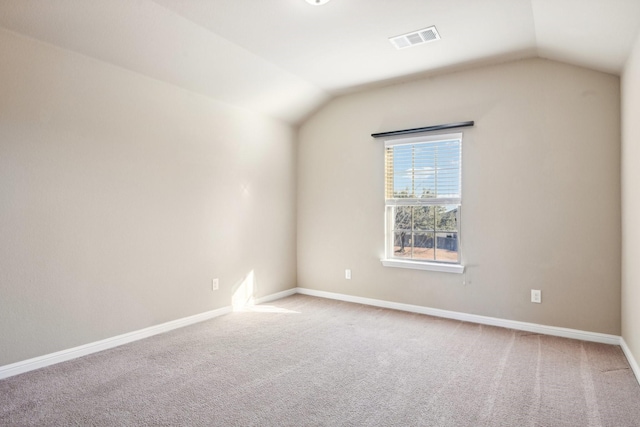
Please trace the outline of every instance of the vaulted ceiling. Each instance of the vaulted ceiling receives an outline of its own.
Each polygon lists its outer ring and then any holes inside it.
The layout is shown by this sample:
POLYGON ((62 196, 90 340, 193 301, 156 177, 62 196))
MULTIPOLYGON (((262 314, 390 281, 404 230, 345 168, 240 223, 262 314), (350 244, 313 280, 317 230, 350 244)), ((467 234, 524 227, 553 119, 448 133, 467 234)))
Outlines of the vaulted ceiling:
POLYGON ((614 74, 620 74, 640 27, 640 0, 332 0, 324 6, 313 6, 301 0, 1 0, 0 5, 0 27, 199 93, 219 101, 249 109, 296 125, 330 97, 369 86, 513 59, 539 56, 614 74), (436 25, 442 40, 396 51, 387 38, 436 25))

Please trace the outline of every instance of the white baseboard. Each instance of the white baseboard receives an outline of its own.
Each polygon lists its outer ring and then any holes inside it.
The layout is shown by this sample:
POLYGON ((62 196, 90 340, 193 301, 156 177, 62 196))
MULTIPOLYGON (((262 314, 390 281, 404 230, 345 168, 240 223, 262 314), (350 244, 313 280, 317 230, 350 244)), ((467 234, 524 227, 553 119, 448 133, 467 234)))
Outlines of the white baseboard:
MULTIPOLYGON (((0 379, 6 378, 87 355, 115 347, 155 335, 214 318, 232 312, 232 306, 222 308, 179 319, 106 339, 53 353, 18 362, 0 367, 0 379)), ((262 304, 296 294, 296 288, 283 291, 255 299, 255 304, 262 304)))
MULTIPOLYGON (((636 377, 640 383, 640 368, 622 337, 611 335, 502 319, 426 307, 334 293, 303 288, 294 288, 255 299, 255 304, 262 304, 290 296, 297 293, 312 296, 410 312, 458 320, 549 335, 615 345, 620 345, 636 377)), ((103 340, 18 362, 0 367, 0 379, 6 378, 101 351, 183 327, 214 318, 232 312, 232 307, 228 306, 219 309, 210 311, 124 334, 103 340)))
POLYGON ((620 345, 630 365, 632 370, 635 375, 637 381, 640 383, 640 367, 637 362, 626 343, 623 336, 620 340, 620 345))
POLYGON ((84 356, 142 339, 217 317, 231 312, 231 306, 218 309, 183 318, 135 331, 87 344, 26 360, 3 366, 0 366, 0 379, 2 379, 48 366, 84 356))
POLYGON ((313 296, 355 303, 416 313, 457 320, 513 329, 537 333, 600 343, 616 345, 620 345, 620 341, 621 337, 613 335, 536 324, 457 312, 420 306, 354 296, 336 293, 315 290, 304 288, 297 288, 297 293, 313 296))

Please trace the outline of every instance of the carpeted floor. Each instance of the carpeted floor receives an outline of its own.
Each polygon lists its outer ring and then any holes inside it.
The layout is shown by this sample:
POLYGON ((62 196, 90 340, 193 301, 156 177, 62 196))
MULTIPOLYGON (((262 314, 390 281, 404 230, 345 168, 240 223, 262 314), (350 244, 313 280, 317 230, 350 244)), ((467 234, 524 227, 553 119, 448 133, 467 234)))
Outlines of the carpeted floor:
POLYGON ((474 426, 616 426, 640 426, 640 390, 620 347, 578 341, 297 295, 249 311, 235 313, 86 357, 0 381, 0 426, 474 426))

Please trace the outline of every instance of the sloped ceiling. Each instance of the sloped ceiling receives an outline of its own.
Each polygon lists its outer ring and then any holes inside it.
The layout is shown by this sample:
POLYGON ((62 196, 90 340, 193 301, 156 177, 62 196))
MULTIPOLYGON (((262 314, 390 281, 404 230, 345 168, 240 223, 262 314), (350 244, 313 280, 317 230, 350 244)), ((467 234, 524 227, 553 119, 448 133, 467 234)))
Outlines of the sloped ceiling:
POLYGON ((323 6, 312 6, 301 0, 3 0, 0 4, 0 27, 134 71, 230 104, 253 110, 295 125, 332 96, 364 87, 482 64, 536 56, 570 63, 614 74, 620 74, 640 26, 640 0, 333 0, 323 6), (387 38, 434 25, 442 37, 440 41, 397 51, 387 38))

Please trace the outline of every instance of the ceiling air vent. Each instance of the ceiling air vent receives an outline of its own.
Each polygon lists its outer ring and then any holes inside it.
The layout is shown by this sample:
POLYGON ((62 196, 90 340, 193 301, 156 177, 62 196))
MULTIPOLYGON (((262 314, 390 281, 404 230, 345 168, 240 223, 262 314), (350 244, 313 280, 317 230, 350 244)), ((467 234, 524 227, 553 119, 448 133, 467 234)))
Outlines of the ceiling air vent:
POLYGON ((395 37, 389 38, 390 42, 398 49, 402 49, 433 41, 439 40, 440 36, 434 26, 428 28, 401 35, 395 37))

